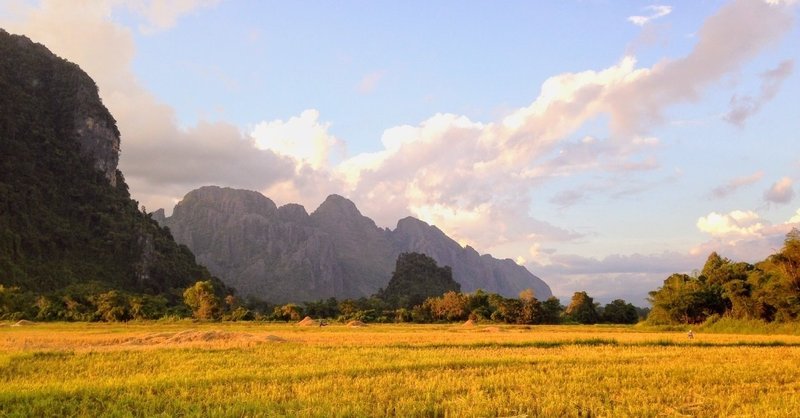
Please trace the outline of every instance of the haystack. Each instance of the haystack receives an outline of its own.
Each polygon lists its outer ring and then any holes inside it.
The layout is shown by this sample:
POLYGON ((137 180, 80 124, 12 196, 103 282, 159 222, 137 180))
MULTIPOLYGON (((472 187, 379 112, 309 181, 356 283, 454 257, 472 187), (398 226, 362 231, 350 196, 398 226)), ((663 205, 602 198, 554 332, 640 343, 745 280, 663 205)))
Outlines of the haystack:
POLYGON ((368 325, 363 322, 358 320, 354 320, 349 322, 345 325, 348 327, 364 327, 368 325))
POLYGON ((475 327, 476 325, 475 321, 471 320, 473 319, 469 319, 464 323, 461 325, 464 327, 475 327))
POLYGON ((310 316, 306 316, 304 319, 297 323, 298 326, 314 326, 318 325, 317 321, 313 320, 310 316))
POLYGON ((268 341, 275 342, 286 342, 286 339, 280 337, 275 335, 267 335, 265 339, 268 341))
POLYGON ((22 326, 35 325, 36 323, 32 321, 26 320, 21 320, 10 326, 19 327, 17 326, 22 326))

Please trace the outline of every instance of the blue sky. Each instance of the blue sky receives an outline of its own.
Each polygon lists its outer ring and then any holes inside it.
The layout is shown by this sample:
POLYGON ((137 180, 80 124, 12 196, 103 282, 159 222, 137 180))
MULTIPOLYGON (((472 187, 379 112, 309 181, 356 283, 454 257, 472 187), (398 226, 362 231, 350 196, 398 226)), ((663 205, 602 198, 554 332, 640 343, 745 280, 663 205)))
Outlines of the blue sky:
POLYGON ((549 283, 557 295, 568 299, 573 291, 586 290, 603 302, 620 296, 638 304, 671 273, 698 270, 712 249, 736 260, 757 261, 779 247, 785 233, 800 221, 794 184, 800 179, 800 120, 796 102, 800 98, 798 4, 794 0, 683 1, 435 2, 299 2, 212 0, 100 0, 71 2, 11 0, 0 5, 0 27, 26 35, 82 67, 97 81, 101 96, 119 122, 123 143, 120 164, 135 198, 148 208, 171 207, 187 192, 206 183, 259 190, 280 204, 299 202, 311 211, 330 193, 346 195, 381 226, 393 227, 398 219, 411 214, 437 226, 459 241, 495 256, 513 258, 549 283))

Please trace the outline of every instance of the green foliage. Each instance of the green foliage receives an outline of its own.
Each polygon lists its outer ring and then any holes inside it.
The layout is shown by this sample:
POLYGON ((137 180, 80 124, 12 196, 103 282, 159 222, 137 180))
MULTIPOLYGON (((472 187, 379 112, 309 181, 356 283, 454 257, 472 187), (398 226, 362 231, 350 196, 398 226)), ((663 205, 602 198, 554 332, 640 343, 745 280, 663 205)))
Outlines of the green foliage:
POLYGON ((341 312, 339 308, 339 304, 336 298, 331 297, 331 298, 314 302, 306 302, 304 309, 307 315, 317 318, 335 318, 341 315, 341 312))
POLYGON ((284 305, 275 307, 271 316, 271 319, 275 320, 290 321, 297 321, 302 318, 304 313, 302 307, 292 303, 284 305))
POLYGON ((602 310, 601 321, 605 323, 626 324, 636 324, 639 320, 639 315, 635 306, 620 299, 617 299, 606 305, 602 310))
POLYGON ((599 316, 592 298, 585 292, 575 292, 572 298, 570 305, 566 308, 565 312, 573 321, 583 324, 594 324, 599 322, 599 316))
POLYGON ((390 306, 396 308, 402 307, 409 308, 423 303, 426 298, 440 296, 449 291, 460 291, 460 285, 452 278, 452 270, 450 266, 439 267, 434 260, 426 255, 418 253, 403 253, 398 256, 395 270, 385 290, 379 291, 377 296, 390 306))
POLYGON ((198 281, 192 286, 186 289, 184 293, 184 302, 192 311, 193 316, 198 319, 205 320, 210 320, 219 319, 221 312, 221 301, 215 293, 214 286, 211 281, 198 281))
POLYGON ((789 322, 800 319, 800 231, 794 229, 787 234, 782 250, 756 265, 732 261, 713 252, 708 258, 699 277, 693 277, 683 274, 674 274, 665 280, 662 287, 649 293, 653 307, 648 317, 649 324, 699 324, 716 315, 737 320, 745 320, 789 322))
POLYGON ((437 321, 447 321, 449 322, 466 320, 470 312, 468 309, 468 296, 454 291, 450 291, 439 297, 429 298, 423 303, 423 307, 429 310, 433 319, 437 321))
POLYGON ((114 135, 119 135, 113 118, 100 101, 95 84, 78 66, 51 55, 45 48, 0 31, 0 185, 0 285, 19 290, 14 303, 27 303, 12 309, 20 315, 42 319, 83 320, 141 318, 164 312, 162 301, 173 307, 179 305, 182 290, 197 280, 213 280, 207 270, 196 263, 193 255, 186 247, 177 245, 168 231, 161 228, 131 199, 122 173, 116 172, 116 187, 95 167, 93 158, 81 148, 76 132, 90 116, 93 124, 107 126, 114 135), (145 298, 138 301, 137 308, 123 302, 127 295, 164 296, 157 301, 145 298), (101 283, 105 289, 86 289, 83 293, 63 290, 84 283, 101 283), (113 289, 117 292, 98 296, 113 289))
POLYGON ((130 318, 131 314, 130 313, 131 309, 127 298, 117 290, 113 290, 100 294, 95 298, 96 314, 103 320, 108 322, 117 321, 122 321, 130 318))
POLYGON ((554 296, 552 296, 542 303, 542 324, 557 324, 561 323, 561 318, 564 308, 561 304, 559 300, 554 296))

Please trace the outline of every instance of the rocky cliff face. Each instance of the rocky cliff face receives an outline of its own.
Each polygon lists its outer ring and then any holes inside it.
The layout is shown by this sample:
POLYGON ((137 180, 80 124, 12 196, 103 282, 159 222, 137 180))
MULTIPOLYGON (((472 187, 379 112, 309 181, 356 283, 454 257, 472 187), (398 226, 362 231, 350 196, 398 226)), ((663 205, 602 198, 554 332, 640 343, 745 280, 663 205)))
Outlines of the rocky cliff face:
MULTIPOLYGON (((116 171, 118 163, 120 147, 120 135, 113 117, 103 105, 99 97, 96 85, 92 79, 76 65, 59 58, 42 45, 32 42, 28 37, 11 35, 0 28, 0 37, 6 48, 17 50, 12 54, 25 58, 15 63, 17 70, 15 75, 8 71, 7 76, 25 90, 29 98, 33 99, 41 95, 48 95, 52 105, 56 106, 53 127, 58 129, 60 134, 78 144, 83 155, 92 161, 95 168, 101 172, 112 185, 116 185, 116 171)), ((4 60, 11 57, 4 55, 4 60)))
POLYGON ((170 301, 176 301, 181 289, 197 280, 210 278, 208 271, 196 264, 193 256, 187 249, 176 244, 170 235, 140 211, 130 196, 122 174, 117 170, 120 148, 120 136, 113 117, 103 105, 94 81, 76 65, 58 57, 44 47, 23 36, 11 35, 0 29, 0 285, 15 286, 41 294, 62 291, 72 285, 100 289, 116 288, 136 292, 168 294, 170 301))
POLYGON ((551 297, 551 291, 545 283, 511 260, 498 260, 488 255, 481 255, 470 247, 463 248, 437 228, 413 218, 402 219, 393 231, 380 228, 370 219, 360 213, 354 203, 340 196, 331 195, 309 216, 301 205, 291 204, 277 208, 271 200, 255 192, 208 186, 191 192, 176 206, 172 217, 164 218, 161 210, 152 216, 171 229, 177 241, 186 244, 210 270, 242 293, 275 302, 304 301, 330 297, 344 298, 368 296, 387 285, 398 255, 403 252, 422 252, 434 258, 438 264, 452 266, 455 280, 468 292, 480 288, 514 297, 523 289, 532 288, 540 299, 551 297))

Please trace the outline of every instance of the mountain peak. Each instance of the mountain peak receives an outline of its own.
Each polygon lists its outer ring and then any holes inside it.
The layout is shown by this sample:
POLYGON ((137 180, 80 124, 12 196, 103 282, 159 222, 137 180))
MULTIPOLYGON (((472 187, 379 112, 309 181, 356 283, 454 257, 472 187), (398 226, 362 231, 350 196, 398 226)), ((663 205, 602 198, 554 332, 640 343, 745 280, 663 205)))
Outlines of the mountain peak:
POLYGON ((360 218, 362 215, 356 206, 354 202, 342 196, 335 194, 331 194, 326 199, 312 214, 312 216, 339 219, 343 218, 356 217, 360 218))
POLYGON ((181 214, 185 211, 190 212, 200 208, 210 209, 234 215, 239 214, 257 214, 269 217, 276 212, 277 207, 273 201, 258 192, 217 186, 204 186, 188 192, 175 207, 173 216, 181 214))

